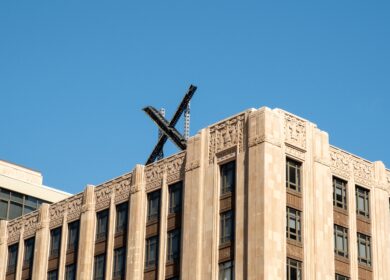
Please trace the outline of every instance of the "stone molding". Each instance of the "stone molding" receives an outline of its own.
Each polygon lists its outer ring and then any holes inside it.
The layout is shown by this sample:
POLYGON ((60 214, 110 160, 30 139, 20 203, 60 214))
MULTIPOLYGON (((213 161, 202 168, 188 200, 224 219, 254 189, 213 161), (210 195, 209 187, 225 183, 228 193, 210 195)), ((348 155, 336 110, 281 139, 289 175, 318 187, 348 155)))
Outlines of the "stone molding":
POLYGON ((343 151, 330 146, 330 165, 332 173, 345 179, 349 180, 351 177, 350 159, 350 155, 347 153, 343 151))
POLYGON ((305 157, 306 151, 297 147, 294 146, 288 143, 285 143, 285 151, 287 156, 289 156, 294 157, 303 161, 305 160, 305 157))
POLYGON ((238 146, 238 151, 240 152, 244 151, 244 133, 245 113, 241 113, 243 114, 238 115, 219 123, 209 127, 209 164, 213 163, 214 157, 217 153, 235 146, 238 146))
POLYGON ((353 171, 355 180, 356 183, 368 186, 371 186, 373 183, 374 171, 374 167, 372 163, 357 157, 351 157, 351 162, 353 167, 353 171))
POLYGON ((19 241, 19 240, 22 234, 23 237, 28 237, 33 235, 41 228, 41 224, 39 220, 39 211, 37 210, 35 211, 27 214, 16 219, 12 220, 8 223, 8 241, 7 239, 8 244, 10 244, 19 241))
POLYGON ((278 147, 281 147, 281 141, 272 137, 264 135, 262 135, 258 136, 250 137, 248 141, 248 145, 249 147, 253 147, 260 144, 264 142, 266 142, 278 147))
POLYGON ((293 146, 298 147, 304 150, 306 149, 306 121, 286 112, 284 112, 284 124, 285 138, 285 142, 293 146))
POLYGON ((184 151, 174 155, 157 162, 149 165, 145 167, 146 187, 146 191, 148 192, 155 189, 161 188, 164 174, 165 172, 167 175, 167 185, 176 181, 183 180, 185 172, 185 166, 186 152, 184 151))

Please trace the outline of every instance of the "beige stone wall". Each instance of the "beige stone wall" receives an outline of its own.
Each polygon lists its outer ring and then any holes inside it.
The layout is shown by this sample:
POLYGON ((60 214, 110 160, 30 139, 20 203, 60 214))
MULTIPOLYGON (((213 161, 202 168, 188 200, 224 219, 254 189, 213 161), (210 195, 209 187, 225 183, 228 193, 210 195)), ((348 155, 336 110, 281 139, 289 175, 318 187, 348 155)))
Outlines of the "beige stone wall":
MULTIPOLYGON (((286 279, 287 242, 286 237, 286 185, 285 166, 287 157, 302 162, 302 192, 301 201, 303 230, 302 255, 304 279, 334 280, 335 266, 333 231, 333 201, 332 175, 348 181, 348 214, 350 278, 359 280, 356 241, 357 224, 355 196, 355 183, 370 189, 372 249, 372 279, 385 280, 390 273, 389 263, 390 247, 390 213, 389 209, 390 173, 381 162, 372 163, 329 145, 328 135, 310 122, 279 109, 272 110, 264 107, 257 110, 252 109, 231 117, 201 130, 198 134, 189 139, 187 150, 147 166, 137 165, 133 171, 95 187, 87 186, 84 192, 68 198, 52 205, 44 205, 40 210, 8 222, 0 221, 0 256, 0 279, 5 279, 8 245, 18 242, 22 245, 25 239, 32 236, 36 238, 33 273, 33 279, 46 279, 50 233, 50 229, 62 226, 61 252, 58 267, 60 279, 64 277, 66 261, 64 255, 66 248, 68 223, 77 220, 81 221, 77 279, 92 279, 96 223, 96 212, 110 208, 110 218, 106 254, 106 276, 108 280, 112 273, 114 240, 115 206, 125 201, 129 202, 129 214, 127 238, 126 279, 144 279, 144 265, 147 194, 161 188, 161 212, 159 234, 159 262, 156 279, 165 280, 165 269, 167 241, 168 185, 180 181, 184 181, 182 220, 181 279, 218 279, 219 261, 219 193, 220 183, 219 166, 232 160, 236 160, 236 189, 234 197, 235 225, 234 255, 235 279, 286 279)), ((16 273, 17 280, 21 277, 21 264, 24 248, 19 245, 19 261, 16 273)))

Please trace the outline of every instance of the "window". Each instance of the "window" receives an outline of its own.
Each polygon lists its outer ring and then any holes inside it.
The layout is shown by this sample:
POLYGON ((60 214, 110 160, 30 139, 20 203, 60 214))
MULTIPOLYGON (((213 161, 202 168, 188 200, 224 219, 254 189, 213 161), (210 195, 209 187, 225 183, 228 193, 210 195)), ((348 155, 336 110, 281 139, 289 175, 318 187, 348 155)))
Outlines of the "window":
POLYGON ((227 243, 233 240, 233 214, 231 210, 229 210, 229 211, 221 213, 220 216, 220 245, 227 243))
POLYGON ((101 240, 105 240, 107 235, 108 219, 108 210, 103 210, 105 211, 98 212, 97 215, 96 234, 96 239, 97 241, 101 240))
POLYGON ((61 227, 51 230, 50 235, 50 246, 49 257, 51 258, 58 257, 59 255, 61 239, 61 227))
POLYGON ((367 218, 369 218, 369 190, 363 188, 358 186, 356 186, 356 204, 357 210, 356 208, 357 215, 363 216, 367 218))
POLYGON ((145 246, 145 266, 146 268, 155 267, 157 264, 157 247, 158 245, 157 236, 156 236, 146 239, 145 246))
POLYGON ((58 271, 56 270, 52 270, 54 271, 49 271, 48 273, 47 280, 58 280, 58 271))
POLYGON ((148 204, 147 221, 150 221, 157 220, 159 216, 160 198, 160 191, 156 191, 149 194, 148 195, 148 204))
POLYGON ((233 192, 235 188, 235 161, 231 161, 231 162, 224 164, 220 166, 221 184, 221 195, 229 192, 233 192))
POLYGON ((335 275, 335 280, 349 280, 349 277, 348 277, 338 274, 335 275))
POLYGON ((114 257, 113 274, 113 278, 116 279, 124 279, 125 265, 125 248, 123 247, 119 248, 114 250, 114 257))
POLYGON ((116 221, 115 232, 117 233, 121 233, 125 232, 127 228, 128 212, 128 203, 123 203, 121 204, 116 206, 116 221))
POLYGON ((219 264, 219 280, 233 280, 234 278, 234 274, 233 276, 234 270, 233 262, 232 261, 228 261, 219 264))
POLYGON ((104 280, 105 278, 104 274, 105 272, 105 256, 106 255, 102 254, 94 257, 94 266, 93 279, 96 280, 104 280))
POLYGON ((301 242, 301 213, 300 211, 293 208, 287 207, 286 212, 286 219, 287 223, 286 228, 286 237, 291 240, 295 240, 301 242))
POLYGON ((8 247, 8 258, 7 269, 7 273, 13 273, 16 271, 16 267, 18 254, 18 244, 15 244, 8 247))
POLYGON ((180 230, 178 229, 176 229, 174 230, 168 232, 167 240, 168 238, 167 247, 167 261, 175 261, 179 259, 180 255, 180 230))
POLYGON ((333 177, 333 205, 336 207, 341 208, 347 210, 347 195, 346 188, 347 182, 336 177, 333 177))
POLYGON ((287 280, 302 280, 302 264, 300 261, 289 258, 287 258, 287 280))
POLYGON ((182 182, 179 182, 170 186, 169 187, 169 213, 177 213, 181 211, 182 203, 182 182))
POLYGON ((36 198, 2 188, 0 188, 0 219, 13 219, 33 211, 39 208, 39 207, 43 201, 36 198))
POLYGON ((366 235, 361 233, 357 233, 358 253, 358 262, 361 264, 368 265, 366 266, 371 266, 371 250, 370 237, 366 235))
POLYGON ((65 280, 75 280, 76 278, 76 265, 74 264, 69 264, 71 265, 67 265, 65 269, 65 280))
POLYGON ((343 257, 348 258, 348 229, 338 225, 334 225, 334 242, 335 254, 343 257))
POLYGON ((293 160, 291 159, 287 159, 286 162, 286 188, 294 191, 301 192, 301 163, 293 160))
POLYGON ((35 238, 33 237, 34 238, 30 238, 24 241, 24 252, 23 263, 23 267, 32 267, 33 261, 34 252, 34 248, 35 238))
POLYGON ((70 223, 68 226, 68 237, 67 250, 70 251, 76 251, 78 246, 79 230, 79 221, 77 221, 70 223))

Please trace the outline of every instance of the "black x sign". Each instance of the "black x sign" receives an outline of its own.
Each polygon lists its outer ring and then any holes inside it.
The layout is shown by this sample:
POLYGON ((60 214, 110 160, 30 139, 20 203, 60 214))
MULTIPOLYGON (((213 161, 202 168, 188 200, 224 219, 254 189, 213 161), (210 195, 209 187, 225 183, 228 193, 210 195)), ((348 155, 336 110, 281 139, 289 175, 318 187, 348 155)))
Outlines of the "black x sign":
POLYGON ((186 149, 186 139, 176 130, 175 126, 183 113, 187 107, 197 88, 196 86, 190 85, 189 89, 183 98, 176 111, 171 121, 169 122, 164 118, 158 110, 151 106, 145 107, 143 109, 156 124, 163 133, 155 147, 147 160, 146 165, 154 162, 162 150, 164 145, 169 137, 181 150, 186 149))

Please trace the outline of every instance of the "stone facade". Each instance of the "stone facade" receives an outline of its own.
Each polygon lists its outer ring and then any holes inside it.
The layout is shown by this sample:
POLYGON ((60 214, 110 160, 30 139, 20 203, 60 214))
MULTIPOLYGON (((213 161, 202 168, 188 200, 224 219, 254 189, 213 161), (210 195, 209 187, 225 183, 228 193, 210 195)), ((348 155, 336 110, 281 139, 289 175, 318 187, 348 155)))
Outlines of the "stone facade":
POLYGON ((59 279, 64 279, 70 260, 77 264, 77 280, 93 280, 96 251, 101 250, 105 256, 104 271, 106 279, 112 279, 115 245, 122 241, 126 252, 124 277, 114 279, 165 279, 176 276, 183 280, 202 279, 218 279, 221 260, 227 259, 234 263, 234 279, 286 279, 287 258, 301 262, 301 279, 335 280, 335 273, 354 279, 390 279, 390 213, 389 208, 390 186, 390 173, 381 162, 370 162, 330 145, 327 133, 319 129, 312 123, 282 110, 263 108, 246 111, 203 129, 188 140, 187 150, 166 158, 147 166, 137 165, 132 172, 97 186, 87 186, 84 192, 50 205, 44 204, 39 210, 10 221, 0 221, 0 279, 24 279, 26 269, 23 263, 25 239, 35 237, 34 260, 29 272, 32 280, 45 280, 51 267, 55 267, 59 279), (302 238, 301 242, 293 242, 286 237, 286 206, 301 210, 302 238), (234 238, 228 247, 220 247, 220 216, 225 206, 234 212, 234 238), (234 196, 220 196, 220 166, 235 160, 235 185, 234 196), (174 227, 180 224, 181 239, 179 267, 170 265, 166 252, 168 247, 167 232, 174 227), (301 193, 296 193, 286 190, 286 159, 301 163, 301 193), (333 204, 333 191, 332 180, 335 176, 346 182, 348 208, 344 211, 336 210, 333 204), (334 253, 334 224, 348 227, 348 257, 341 258, 334 253), (154 231, 157 235, 158 261, 154 270, 148 270, 145 266, 145 239, 154 231), (182 213, 172 218, 170 211, 170 186, 178 182, 183 182, 182 213), (365 188, 369 193, 369 218, 363 219, 356 214, 355 185, 365 188), (364 265, 358 261, 357 232, 361 232, 370 237, 370 265, 364 265), (116 206, 128 202, 127 230, 121 238, 115 232, 116 206), (75 221, 80 221, 78 248, 74 255, 67 253, 68 225, 75 221), (148 196, 158 190, 160 196, 158 224, 148 223, 148 196), (107 236, 103 243, 97 240, 96 233, 98 225, 96 213, 108 210, 107 236), (51 260, 49 253, 51 231, 61 226, 61 242, 57 259, 51 260), (11 274, 8 270, 8 250, 14 244, 18 244, 17 264, 11 274))

